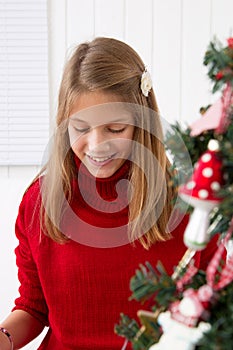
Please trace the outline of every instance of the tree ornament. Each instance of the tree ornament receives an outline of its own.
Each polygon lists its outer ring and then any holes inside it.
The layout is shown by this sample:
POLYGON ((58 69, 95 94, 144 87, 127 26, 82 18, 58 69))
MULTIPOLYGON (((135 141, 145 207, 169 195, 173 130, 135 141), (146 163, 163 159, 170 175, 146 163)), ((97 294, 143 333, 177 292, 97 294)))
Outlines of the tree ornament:
POLYGON ((228 45, 229 48, 233 49, 233 37, 231 37, 227 39, 228 45))
POLYGON ((233 87, 233 68, 232 70, 233 53, 232 42, 233 38, 227 38, 227 46, 223 47, 223 45, 216 39, 212 42, 210 42, 209 46, 205 54, 203 63, 209 68, 207 74, 214 84, 212 90, 213 94, 217 91, 221 90, 225 83, 230 83, 233 87))
MULTIPOLYGON (((127 342, 131 342, 133 350, 165 350, 169 349, 192 350, 196 347, 205 350, 213 349, 226 350, 232 350, 233 346, 232 320, 233 300, 233 221, 232 217, 233 199, 233 37, 227 40, 227 46, 223 46, 217 39, 210 43, 204 57, 204 63, 207 67, 207 73, 213 84, 212 93, 219 91, 221 96, 214 104, 200 109, 202 117, 185 130, 177 121, 172 127, 172 131, 166 133, 165 144, 167 149, 174 158, 173 167, 179 170, 173 174, 171 185, 178 188, 180 197, 191 205, 194 209, 184 235, 187 251, 174 270, 172 276, 164 273, 160 273, 147 262, 137 270, 130 288, 133 293, 131 298, 143 303, 149 301, 150 311, 139 310, 138 315, 141 325, 125 315, 116 329, 116 333, 127 338, 122 350, 126 349, 127 342), (222 236, 217 252, 205 271, 200 270, 194 265, 193 257, 198 250, 204 249, 209 239, 218 233, 222 236), (190 155, 191 163, 196 167, 191 175, 190 163, 186 156, 187 149, 190 155), (186 147, 181 147, 177 140, 181 136, 186 147), (224 267, 225 247, 228 249, 227 262, 224 267), (180 182, 184 184, 179 187, 180 182)), ((188 206, 180 200, 179 205, 180 210, 186 212, 188 206)))
POLYGON ((231 239, 226 243, 227 257, 227 261, 229 261, 232 257, 233 259, 233 239, 231 239))
POLYGON ((161 333, 159 331, 158 327, 154 326, 157 324, 158 317, 161 311, 162 310, 158 309, 154 312, 152 312, 144 310, 138 310, 137 315, 140 320, 142 326, 140 328, 137 334, 136 335, 135 339, 137 339, 143 335, 144 336, 149 336, 153 334, 155 342, 156 341, 158 341, 161 333))
POLYGON ((219 144, 217 140, 211 140, 208 144, 208 150, 201 156, 194 169, 194 173, 186 184, 179 187, 179 194, 182 199, 194 207, 193 213, 192 213, 184 234, 184 241, 187 247, 196 250, 200 250, 204 249, 209 240, 208 230, 209 224, 209 213, 223 199, 217 194, 223 184, 222 164, 222 160, 219 153, 219 144))
POLYGON ((190 136, 196 136, 200 134, 204 131, 214 129, 217 134, 221 134, 225 132, 230 122, 230 117, 231 107, 233 104, 233 91, 231 83, 227 83, 222 95, 214 104, 210 106, 207 110, 202 116, 201 118, 196 121, 190 126, 191 130, 190 136))
MULTIPOLYGON (((164 331, 158 342, 150 347, 149 350, 165 350, 169 349, 190 350, 194 350, 196 345, 201 339, 204 333, 208 332, 211 328, 211 325, 207 322, 210 316, 210 308, 217 300, 217 292, 230 284, 233 280, 233 257, 229 259, 228 263, 222 268, 221 272, 218 271, 221 259, 224 253, 226 243, 229 241, 233 230, 233 219, 225 239, 219 246, 206 271, 206 279, 207 283, 201 286, 196 290, 189 288, 183 292, 183 298, 172 303, 167 311, 160 313, 158 321, 164 331)), ((187 282, 192 277, 196 270, 194 270, 192 264, 184 276, 180 279, 187 282)))
POLYGON ((191 350, 195 349, 195 346, 202 337, 204 333, 210 329, 210 325, 205 322, 200 322, 198 327, 189 327, 175 320, 171 316, 171 311, 167 311, 159 315, 158 321, 161 326, 163 330, 163 334, 160 339, 159 342, 151 346, 148 350, 165 350, 172 349, 187 350, 191 350))

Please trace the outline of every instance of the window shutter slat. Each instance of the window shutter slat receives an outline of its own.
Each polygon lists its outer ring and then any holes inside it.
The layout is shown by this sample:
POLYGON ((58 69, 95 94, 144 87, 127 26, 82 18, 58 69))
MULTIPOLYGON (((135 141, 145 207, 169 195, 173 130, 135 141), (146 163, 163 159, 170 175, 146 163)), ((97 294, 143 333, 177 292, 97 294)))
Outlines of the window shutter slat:
POLYGON ((40 165, 42 161, 44 151, 48 142, 49 132, 48 67, 47 0, 0 0, 0 165, 40 165))

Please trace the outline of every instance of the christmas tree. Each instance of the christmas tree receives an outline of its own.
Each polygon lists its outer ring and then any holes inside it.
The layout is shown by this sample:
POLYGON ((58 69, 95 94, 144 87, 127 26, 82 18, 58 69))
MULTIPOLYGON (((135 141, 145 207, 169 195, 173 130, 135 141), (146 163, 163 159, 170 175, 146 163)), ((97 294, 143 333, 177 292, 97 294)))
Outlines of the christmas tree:
POLYGON ((190 219, 184 234, 184 241, 187 247, 187 252, 175 269, 173 275, 169 276, 159 262, 155 268, 148 262, 138 268, 130 282, 131 298, 143 303, 147 300, 153 300, 153 307, 149 310, 140 310, 140 303, 138 314, 140 323, 124 314, 120 314, 120 321, 115 327, 115 332, 132 344, 132 348, 136 350, 188 349, 217 350, 229 350, 233 349, 233 226, 233 71, 233 38, 228 38, 226 46, 216 39, 210 43, 204 57, 204 64, 207 68, 209 77, 213 85, 212 92, 217 92, 221 95, 213 104, 200 109, 201 118, 185 129, 178 123, 172 125, 172 129, 165 136, 165 144, 170 153, 174 155, 175 162, 173 166, 178 170, 172 181, 172 185, 177 187, 181 210, 189 205, 190 213, 190 219), (206 271, 199 270, 191 263, 196 251, 204 249, 209 240, 217 233, 221 235, 218 249, 206 271), (184 150, 176 140, 181 136, 189 153, 193 166, 192 173, 188 163, 186 164, 184 150), (222 258, 226 246, 228 250, 227 264, 222 258))

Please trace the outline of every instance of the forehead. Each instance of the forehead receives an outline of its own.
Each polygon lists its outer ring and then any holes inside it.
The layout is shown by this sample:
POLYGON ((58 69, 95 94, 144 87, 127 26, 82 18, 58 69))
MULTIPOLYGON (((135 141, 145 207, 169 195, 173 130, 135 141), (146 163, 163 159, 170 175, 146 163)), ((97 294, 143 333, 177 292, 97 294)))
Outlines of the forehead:
POLYGON ((99 125, 109 123, 126 123, 133 124, 133 117, 132 113, 128 107, 128 104, 121 101, 120 97, 116 95, 102 92, 91 92, 80 95, 73 106, 70 117, 73 121, 86 123, 94 125, 99 125))

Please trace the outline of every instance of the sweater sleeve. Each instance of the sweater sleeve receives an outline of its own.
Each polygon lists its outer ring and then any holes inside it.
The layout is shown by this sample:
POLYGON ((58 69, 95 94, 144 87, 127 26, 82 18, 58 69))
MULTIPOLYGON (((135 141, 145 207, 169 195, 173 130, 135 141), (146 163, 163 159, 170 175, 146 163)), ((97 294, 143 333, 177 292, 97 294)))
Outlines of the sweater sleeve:
POLYGON ((16 235, 18 239, 19 243, 15 250, 16 258, 16 262, 18 269, 18 278, 20 283, 19 290, 19 296, 15 301, 15 306, 12 311, 19 309, 26 311, 45 325, 48 325, 48 311, 39 277, 35 260, 33 256, 31 245, 33 240, 33 242, 37 241, 39 246, 39 233, 38 235, 38 239, 34 240, 37 235, 37 226, 40 224, 34 222, 35 220, 39 221, 39 210, 35 207, 40 207, 34 204, 38 203, 38 191, 34 191, 36 186, 33 185, 25 194, 20 205, 15 227, 16 235))

